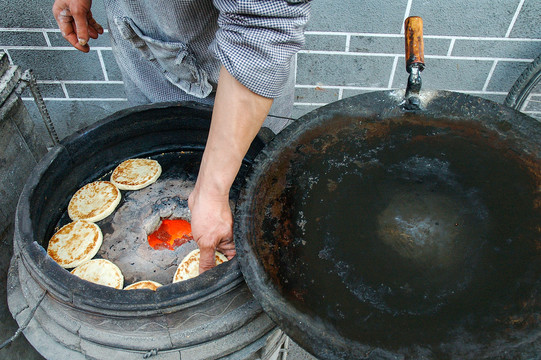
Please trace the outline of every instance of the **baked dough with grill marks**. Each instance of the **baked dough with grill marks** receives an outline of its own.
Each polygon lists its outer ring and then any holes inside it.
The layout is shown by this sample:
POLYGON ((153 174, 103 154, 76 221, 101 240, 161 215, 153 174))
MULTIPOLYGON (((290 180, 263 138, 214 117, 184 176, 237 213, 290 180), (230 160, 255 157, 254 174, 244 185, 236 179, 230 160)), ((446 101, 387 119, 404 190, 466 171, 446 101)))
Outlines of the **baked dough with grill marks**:
POLYGON ((139 190, 155 182, 161 174, 162 170, 160 165, 156 160, 136 158, 138 159, 130 159, 123 162, 115 168, 111 176, 111 182, 117 186, 120 190, 139 190))
POLYGON ((123 289, 124 278, 120 269, 114 264, 108 260, 104 259, 94 259, 80 265, 71 271, 72 274, 77 276, 82 279, 101 285, 112 287, 118 289, 123 289))
POLYGON ((108 181, 95 181, 84 186, 75 193, 69 203, 68 208, 68 215, 73 220, 86 220, 90 222, 96 222, 101 220, 112 214, 115 209, 120 202, 121 198, 121 194, 118 188, 112 183, 108 181))
POLYGON ((66 225, 56 232, 49 241, 47 252, 49 256, 63 268, 74 268, 93 258, 99 250, 103 240, 103 236, 101 230, 96 224, 83 220, 77 220, 66 225))
MULTIPOLYGON (((173 279, 173 283, 190 279, 198 276, 199 272, 200 250, 196 249, 189 253, 182 261, 178 267, 176 271, 173 279)), ((215 253, 216 265, 218 265, 228 261, 227 257, 221 253, 216 251, 215 253)))
POLYGON ((149 280, 145 280, 137 282, 136 282, 124 288, 124 290, 145 289, 155 290, 159 287, 163 285, 162 284, 149 280))

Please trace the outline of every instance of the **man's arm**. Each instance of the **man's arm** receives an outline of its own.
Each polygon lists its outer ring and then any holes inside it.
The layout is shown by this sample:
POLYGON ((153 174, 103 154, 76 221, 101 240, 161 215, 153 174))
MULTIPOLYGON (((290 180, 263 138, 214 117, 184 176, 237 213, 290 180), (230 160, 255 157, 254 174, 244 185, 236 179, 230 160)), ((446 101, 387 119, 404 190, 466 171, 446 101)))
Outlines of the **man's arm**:
POLYGON ((229 191, 240 168, 243 159, 251 143, 257 134, 272 104, 273 100, 254 93, 239 82, 222 66, 220 73, 210 130, 199 173, 195 187, 189 198, 189 205, 192 215, 192 234, 200 249, 200 273, 215 266, 215 260, 214 253, 215 249, 223 253, 230 259, 236 254, 233 241, 233 220, 229 202, 229 191))
POLYGON ((261 126, 272 104, 272 99, 279 96, 286 85, 292 56, 298 51, 304 42, 303 30, 309 16, 310 6, 308 2, 291 3, 281 0, 264 1, 256 0, 212 0, 219 13, 218 23, 219 27, 212 49, 223 65, 220 73, 210 132, 196 186, 189 199, 189 205, 192 212, 192 232, 201 250, 200 273, 214 266, 214 249, 224 252, 230 259, 235 253, 232 229, 233 220, 229 204, 229 190, 251 143, 261 126))

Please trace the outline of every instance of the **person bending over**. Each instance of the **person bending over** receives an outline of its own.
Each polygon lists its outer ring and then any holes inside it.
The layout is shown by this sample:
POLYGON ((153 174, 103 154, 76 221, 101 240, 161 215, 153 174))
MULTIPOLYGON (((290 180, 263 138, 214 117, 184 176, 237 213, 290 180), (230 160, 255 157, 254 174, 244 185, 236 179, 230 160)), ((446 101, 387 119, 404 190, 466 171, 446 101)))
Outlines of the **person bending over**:
MULTIPOLYGON (((112 48, 121 72, 128 99, 132 105, 168 101, 195 101, 214 105, 210 129, 195 187, 189 197, 188 203, 192 216, 192 234, 200 249, 200 273, 214 267, 214 251, 218 250, 231 259, 235 254, 233 239, 233 219, 229 203, 229 191, 248 149, 263 123, 277 133, 285 124, 266 118, 269 112, 289 118, 293 102, 293 56, 304 44, 304 28, 309 18, 310 0, 104 0, 112 48)), ((63 36, 72 46, 83 52, 89 52, 88 40, 98 38, 104 31, 94 18, 91 11, 91 0, 55 0, 53 7, 53 13, 63 36)))

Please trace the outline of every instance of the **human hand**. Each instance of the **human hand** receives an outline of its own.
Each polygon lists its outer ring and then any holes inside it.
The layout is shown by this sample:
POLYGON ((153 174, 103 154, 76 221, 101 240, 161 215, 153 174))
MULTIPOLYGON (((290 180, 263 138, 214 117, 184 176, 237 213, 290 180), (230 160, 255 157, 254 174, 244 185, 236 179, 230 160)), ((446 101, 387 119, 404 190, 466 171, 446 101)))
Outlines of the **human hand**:
POLYGON ((88 44, 89 38, 95 39, 104 32, 103 27, 96 22, 92 15, 91 8, 92 0, 55 0, 52 10, 55 18, 61 31, 63 37, 73 46, 77 49, 83 52, 88 52, 89 48, 88 44))
POLYGON ((188 200, 188 204, 192 214, 192 234, 200 249, 200 273, 205 271, 215 266, 215 250, 221 251, 229 260, 236 254, 233 239, 233 219, 229 203, 229 195, 231 187, 240 168, 244 157, 270 109, 273 100, 264 97, 252 92, 233 77, 226 69, 222 67, 212 115, 211 125, 195 187, 188 200))
POLYGON ((215 265, 215 251, 222 252, 229 260, 236 254, 233 239, 233 219, 229 203, 228 195, 214 195, 200 191, 197 185, 189 197, 188 203, 191 213, 191 222, 192 236, 199 246, 200 252, 200 265, 199 270, 200 274, 214 267, 215 265))

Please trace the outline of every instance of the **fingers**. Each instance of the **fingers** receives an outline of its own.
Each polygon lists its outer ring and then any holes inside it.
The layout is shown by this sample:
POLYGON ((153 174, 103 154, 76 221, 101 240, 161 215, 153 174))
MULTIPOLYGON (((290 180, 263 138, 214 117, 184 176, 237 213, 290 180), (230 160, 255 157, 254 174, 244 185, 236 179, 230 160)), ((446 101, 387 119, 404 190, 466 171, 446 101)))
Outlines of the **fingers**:
POLYGON ((219 243, 217 247, 215 248, 211 246, 209 247, 204 245, 201 241, 199 242, 200 254, 200 274, 214 267, 216 263, 215 251, 220 252, 226 256, 228 260, 231 260, 236 254, 235 246, 231 236, 225 236, 219 243))
POLYGON ((98 34, 103 34, 104 30, 102 26, 93 18, 92 13, 90 10, 88 13, 88 19, 87 17, 89 28, 89 36, 95 39, 98 37, 98 34))
POLYGON ((212 269, 215 265, 216 260, 215 259, 215 252, 214 248, 210 247, 200 247, 200 255, 199 272, 200 274, 208 270, 212 269))
POLYGON ((69 10, 67 9, 61 9, 57 8, 55 3, 53 10, 54 15, 62 35, 70 44, 79 50, 84 52, 88 52, 89 50, 88 46, 83 46, 79 43, 74 27, 73 19, 69 10))
POLYGON ((89 50, 88 42, 90 38, 97 39, 99 34, 103 34, 104 31, 102 26, 95 21, 89 7, 83 2, 71 2, 69 3, 71 7, 68 7, 68 3, 64 1, 56 0, 53 6, 53 13, 63 37, 73 46, 77 49, 83 52, 88 52, 89 50))
POLYGON ((227 242, 223 242, 219 244, 216 250, 220 252, 226 256, 228 260, 231 260, 236 254, 235 246, 233 241, 229 241, 227 242))
POLYGON ((76 32, 79 44, 83 46, 87 45, 89 38, 89 30, 88 21, 89 9, 85 9, 84 7, 80 6, 76 2, 69 10, 75 24, 75 32, 76 32))

